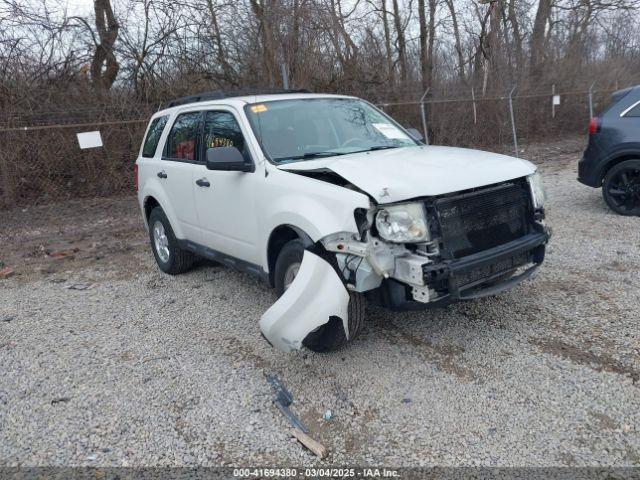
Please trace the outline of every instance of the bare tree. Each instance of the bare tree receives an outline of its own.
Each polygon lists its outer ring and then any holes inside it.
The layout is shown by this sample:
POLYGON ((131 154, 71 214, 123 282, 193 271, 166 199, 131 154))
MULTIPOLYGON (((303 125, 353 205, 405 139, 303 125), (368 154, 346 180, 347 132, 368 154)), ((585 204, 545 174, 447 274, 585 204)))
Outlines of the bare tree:
POLYGON ((275 86, 279 81, 276 54, 276 46, 274 32, 274 12, 277 0, 250 0, 252 10, 257 20, 261 39, 263 66, 267 82, 269 86, 275 86))
POLYGON ((455 7, 454 0, 445 0, 451 16, 453 30, 455 50, 457 61, 458 78, 462 84, 466 84, 465 65, 462 43, 457 13, 455 7))
POLYGON ((550 19, 552 4, 553 0, 539 0, 539 2, 534 22, 530 45, 530 73, 534 80, 540 79, 545 58, 544 52, 545 46, 545 33, 549 23, 550 19))
POLYGON ((403 24, 401 13, 399 6, 398 0, 392 0, 393 8, 394 24, 396 32, 396 36, 398 56, 398 61, 400 73, 400 78, 403 83, 407 81, 408 77, 407 51, 405 33, 405 27, 403 24))
POLYGON ((91 73, 94 88, 99 91, 110 89, 116 79, 120 67, 114 52, 114 48, 118 35, 119 25, 116 19, 111 5, 110 0, 94 0, 95 25, 98 35, 98 41, 95 42, 95 49, 93 58, 91 64, 91 73))

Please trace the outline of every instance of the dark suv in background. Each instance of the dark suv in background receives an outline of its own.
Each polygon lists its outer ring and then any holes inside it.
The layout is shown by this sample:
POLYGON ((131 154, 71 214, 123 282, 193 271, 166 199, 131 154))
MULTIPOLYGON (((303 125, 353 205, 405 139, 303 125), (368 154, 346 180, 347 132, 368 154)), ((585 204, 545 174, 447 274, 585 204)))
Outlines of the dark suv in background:
POLYGON ((579 164, 579 181, 586 185, 597 188, 602 187, 604 199, 611 209, 621 215, 640 215, 640 85, 613 93, 611 103, 601 116, 591 119, 589 126, 589 143, 579 164))

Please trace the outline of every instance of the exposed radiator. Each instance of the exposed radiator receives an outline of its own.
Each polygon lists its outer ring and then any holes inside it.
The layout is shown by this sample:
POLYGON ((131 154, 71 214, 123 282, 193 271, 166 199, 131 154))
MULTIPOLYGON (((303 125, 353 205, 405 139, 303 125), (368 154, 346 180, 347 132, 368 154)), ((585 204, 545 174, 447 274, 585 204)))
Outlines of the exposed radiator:
POLYGON ((483 251, 522 237, 528 233, 532 219, 530 195, 527 181, 515 180, 510 182, 459 195, 437 199, 435 203, 436 213, 439 221, 442 238, 442 248, 449 258, 459 258, 483 251))

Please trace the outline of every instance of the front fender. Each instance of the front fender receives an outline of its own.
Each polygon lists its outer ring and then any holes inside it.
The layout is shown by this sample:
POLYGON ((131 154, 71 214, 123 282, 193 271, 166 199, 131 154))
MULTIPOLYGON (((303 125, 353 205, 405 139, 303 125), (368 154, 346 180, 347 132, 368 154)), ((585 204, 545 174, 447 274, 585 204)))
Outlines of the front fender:
MULTIPOLYGON (((269 177, 273 183, 263 192, 263 200, 258 203, 261 209, 260 219, 266 240, 277 227, 284 225, 290 225, 304 232, 315 242, 331 234, 339 232, 348 232, 359 233, 355 219, 355 210, 359 208, 370 209, 370 199, 365 195, 358 192, 324 182, 288 172, 281 172, 276 170, 269 177), (277 195, 272 194, 277 188, 277 195)), ((262 261, 264 266, 268 266, 268 252, 265 244, 262 254, 262 261)))
POLYGON ((341 205, 328 205, 324 202, 314 198, 291 194, 280 197, 272 206, 274 213, 269 216, 269 223, 268 227, 270 231, 281 225, 292 225, 302 230, 315 242, 329 234, 344 231, 357 232, 357 226, 355 222, 354 211, 356 207, 341 205))

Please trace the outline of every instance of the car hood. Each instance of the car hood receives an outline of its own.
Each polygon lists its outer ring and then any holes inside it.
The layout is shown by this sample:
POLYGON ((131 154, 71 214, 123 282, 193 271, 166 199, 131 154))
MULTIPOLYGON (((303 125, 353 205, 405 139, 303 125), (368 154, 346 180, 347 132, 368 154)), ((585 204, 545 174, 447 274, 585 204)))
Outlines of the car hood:
POLYGON ((528 161, 494 153, 461 148, 432 146, 398 148, 378 151, 357 153, 280 165, 278 169, 295 172, 332 171, 370 195, 379 203, 391 203, 426 196, 433 196, 465 190, 525 176, 535 172, 536 167, 528 161))

